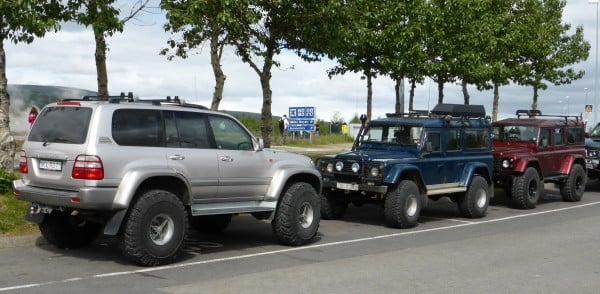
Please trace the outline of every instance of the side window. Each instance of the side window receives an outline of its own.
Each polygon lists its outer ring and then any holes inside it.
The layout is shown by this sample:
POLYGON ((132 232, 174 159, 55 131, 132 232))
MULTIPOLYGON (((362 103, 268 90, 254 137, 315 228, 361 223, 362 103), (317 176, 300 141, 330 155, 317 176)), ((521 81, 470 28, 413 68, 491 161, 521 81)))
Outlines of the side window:
MULTIPOLYGON (((179 111, 174 113, 175 123, 177 131, 177 137, 173 136, 173 132, 169 130, 169 135, 167 138, 167 145, 174 147, 188 148, 196 148, 203 149, 211 147, 210 140, 208 135, 205 117, 205 114, 193 112, 187 112, 179 111)), ((165 126, 171 128, 168 122, 165 126)))
POLYGON ((488 131, 483 129, 466 129, 464 133, 465 133, 465 149, 472 150, 485 149, 489 147, 489 139, 488 135, 489 135, 488 131))
POLYGON ((221 149, 238 150, 252 150, 253 146, 251 137, 243 127, 233 120, 227 117, 211 115, 209 118, 210 126, 215 138, 217 144, 217 148, 221 149))
POLYGON ((439 132, 427 132, 426 137, 425 147, 427 152, 440 152, 441 150, 441 137, 439 132))
POLYGON ((557 146, 564 145, 564 129, 560 128, 555 128, 554 131, 554 140, 553 145, 557 146))
POLYGON ((457 151, 461 150, 460 137, 460 129, 447 129, 446 132, 446 141, 445 143, 446 151, 457 151))
POLYGON ((136 146, 159 147, 163 147, 163 130, 162 125, 161 112, 157 110, 141 109, 120 109, 113 112, 112 127, 112 134, 113 138, 117 144, 125 146, 136 146))
POLYGON ((540 137, 539 146, 543 148, 548 147, 550 143, 549 139, 550 140, 551 129, 541 129, 540 132, 540 137))
POLYGON ((567 131, 567 140, 568 144, 581 144, 583 141, 583 133, 582 128, 568 128, 567 131))

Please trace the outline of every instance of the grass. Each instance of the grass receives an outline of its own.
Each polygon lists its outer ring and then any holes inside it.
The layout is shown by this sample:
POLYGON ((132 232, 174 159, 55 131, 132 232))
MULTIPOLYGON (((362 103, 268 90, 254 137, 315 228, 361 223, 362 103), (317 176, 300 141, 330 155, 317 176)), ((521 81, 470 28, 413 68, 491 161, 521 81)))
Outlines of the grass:
POLYGON ((29 207, 29 203, 22 201, 16 199, 12 192, 12 181, 18 177, 18 174, 10 174, 0 169, 0 235, 18 235, 30 233, 36 230, 37 226, 26 221, 24 218, 25 213, 29 207))
MULTIPOLYGON (((305 138, 293 137, 289 135, 286 141, 286 145, 290 146, 299 147, 308 147, 322 145, 340 144, 347 143, 352 143, 354 139, 346 135, 323 135, 315 137, 311 140, 305 138)), ((280 145, 281 136, 273 140, 274 145, 280 145)))

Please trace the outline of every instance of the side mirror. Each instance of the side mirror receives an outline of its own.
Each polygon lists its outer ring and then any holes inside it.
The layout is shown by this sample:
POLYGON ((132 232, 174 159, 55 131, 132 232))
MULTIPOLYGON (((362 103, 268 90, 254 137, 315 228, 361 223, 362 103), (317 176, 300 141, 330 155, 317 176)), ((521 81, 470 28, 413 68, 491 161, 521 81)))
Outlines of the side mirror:
POLYGON ((432 142, 429 141, 425 143, 425 152, 429 153, 432 152, 433 148, 432 146, 432 142))
POLYGON ((255 147, 255 151, 262 151, 264 148, 264 140, 261 138, 255 138, 255 143, 256 141, 255 147))

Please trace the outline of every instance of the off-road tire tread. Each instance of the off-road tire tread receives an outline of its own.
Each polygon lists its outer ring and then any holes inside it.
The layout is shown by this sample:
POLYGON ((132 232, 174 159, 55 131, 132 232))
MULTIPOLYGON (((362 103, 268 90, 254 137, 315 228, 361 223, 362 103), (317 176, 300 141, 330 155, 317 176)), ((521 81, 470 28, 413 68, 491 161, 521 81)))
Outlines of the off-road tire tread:
POLYGON ((184 241, 187 235, 188 225, 187 213, 181 201, 173 193, 162 190, 150 190, 142 194, 131 207, 127 217, 124 222, 119 242, 120 248, 123 254, 129 259, 143 266, 154 266, 172 263, 178 256, 183 246, 184 241), (174 236, 178 241, 175 249, 171 253, 164 256, 157 256, 148 251, 144 246, 144 240, 140 234, 140 230, 146 230, 141 228, 146 212, 155 205, 159 205, 163 208, 170 204, 175 210, 177 215, 171 215, 175 222, 178 222, 176 218, 178 215, 179 221, 179 236, 174 236))
POLYGON ((562 197, 564 201, 573 202, 579 202, 582 198, 585 190, 586 178, 585 172, 582 166, 578 164, 574 164, 572 167, 570 172, 564 184, 560 186, 560 192, 562 197), (583 177, 583 189, 579 195, 575 189, 576 180, 578 176, 583 177))
POLYGON ((40 232, 49 243, 61 249, 68 248, 81 248, 87 246, 96 239, 101 232, 102 226, 99 224, 86 221, 82 227, 74 227, 71 223, 69 219, 71 216, 65 212, 54 211, 50 214, 45 216, 44 220, 39 226, 40 232))
POLYGON ((514 178, 513 184, 512 199, 513 205, 518 208, 525 209, 534 209, 536 206, 540 198, 543 191, 543 184, 536 169, 532 167, 528 167, 523 174, 514 178), (536 200, 532 201, 527 197, 528 191, 528 187, 530 180, 534 179, 537 181, 537 194, 536 200))
POLYGON ((320 206, 319 197, 314 189, 310 184, 302 182, 298 182, 291 185, 284 193, 279 200, 278 206, 272 223, 272 229, 275 235, 280 242, 285 245, 298 246, 307 244, 313 240, 317 233, 320 220, 320 206), (297 206, 303 203, 304 201, 308 201, 312 205, 313 213, 313 221, 310 227, 306 229, 302 228, 297 219, 297 206))
POLYGON ((458 204, 461 215, 468 218, 481 218, 485 216, 487 211, 488 206, 490 201, 490 188, 487 182, 483 177, 479 176, 474 176, 469 187, 467 191, 463 193, 459 196, 458 204), (487 202, 484 208, 478 208, 475 198, 479 189, 484 189, 486 193, 487 197, 487 202))
POLYGON ((333 220, 340 219, 346 212, 349 203, 336 199, 336 192, 324 192, 320 195, 321 213, 321 218, 327 220, 333 220))
POLYGON ((418 220, 420 213, 422 203, 417 185, 413 181, 402 180, 395 189, 389 192, 385 200, 384 214, 388 226, 396 228, 402 228, 402 229, 414 227, 418 224, 418 220), (406 210, 404 207, 407 199, 411 194, 417 197, 418 208, 415 216, 408 216, 404 214, 406 210))

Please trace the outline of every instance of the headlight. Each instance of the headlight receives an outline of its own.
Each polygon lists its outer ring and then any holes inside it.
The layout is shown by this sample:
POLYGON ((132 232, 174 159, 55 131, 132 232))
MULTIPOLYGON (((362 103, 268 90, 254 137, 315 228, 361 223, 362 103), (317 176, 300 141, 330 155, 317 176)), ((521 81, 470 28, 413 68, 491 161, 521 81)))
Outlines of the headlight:
POLYGON ((343 168, 343 162, 339 161, 337 163, 336 161, 335 167, 336 171, 341 172, 343 168))
POLYGON ((587 150, 587 153, 588 157, 597 157, 599 153, 599 151, 597 150, 587 150))
POLYGON ((333 171, 333 163, 327 163, 326 167, 326 171, 329 173, 332 173, 333 171))
POLYGON ((502 161, 502 168, 503 168, 507 169, 512 167, 512 159, 505 159, 503 160, 502 161))
POLYGON ((370 176, 373 177, 378 177, 379 175, 379 168, 375 167, 374 167, 370 169, 370 176))
POLYGON ((351 168, 354 173, 358 173, 360 169, 360 165, 357 163, 353 163, 351 167, 351 168))

